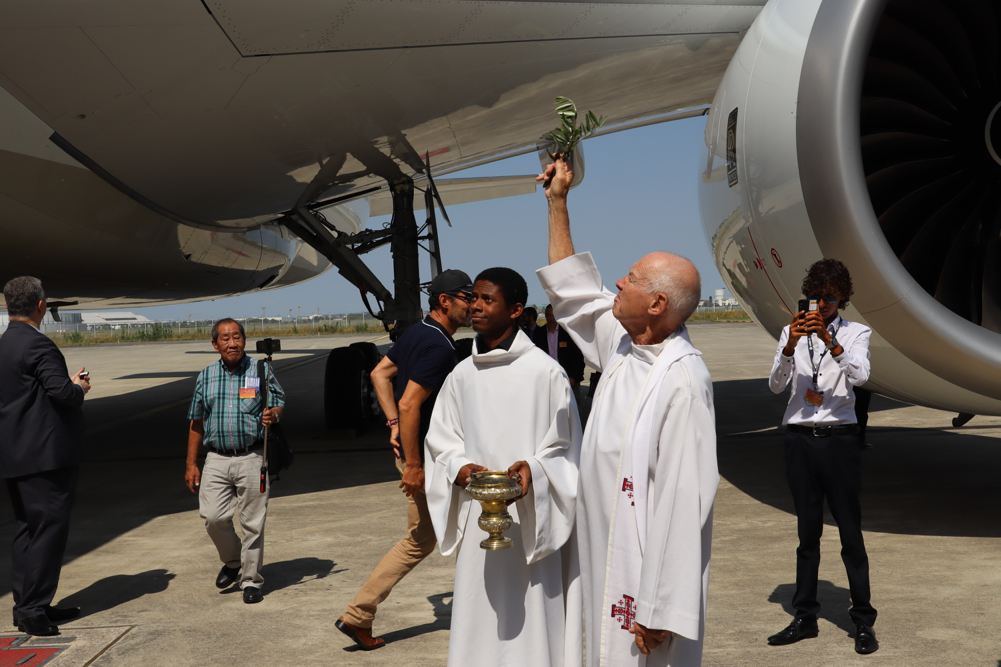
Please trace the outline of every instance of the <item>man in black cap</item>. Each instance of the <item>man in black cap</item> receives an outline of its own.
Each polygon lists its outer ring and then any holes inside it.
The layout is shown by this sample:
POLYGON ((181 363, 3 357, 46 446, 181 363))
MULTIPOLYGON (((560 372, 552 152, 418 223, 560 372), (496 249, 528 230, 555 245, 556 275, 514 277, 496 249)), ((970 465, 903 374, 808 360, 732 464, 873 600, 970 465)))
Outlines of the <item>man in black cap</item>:
POLYGON ((377 605, 386 599, 396 584, 435 549, 436 540, 424 490, 423 445, 439 389, 456 364, 455 343, 452 337, 459 327, 469 326, 469 303, 473 284, 466 273, 456 270, 447 270, 435 277, 430 284, 430 314, 421 322, 408 329, 371 373, 371 378, 390 430, 390 442, 396 454, 396 464, 402 476, 400 487, 408 498, 408 533, 379 562, 345 613, 334 625, 364 650, 370 650, 384 646, 384 639, 373 638, 371 630, 377 605), (396 377, 395 395, 392 381, 396 377))

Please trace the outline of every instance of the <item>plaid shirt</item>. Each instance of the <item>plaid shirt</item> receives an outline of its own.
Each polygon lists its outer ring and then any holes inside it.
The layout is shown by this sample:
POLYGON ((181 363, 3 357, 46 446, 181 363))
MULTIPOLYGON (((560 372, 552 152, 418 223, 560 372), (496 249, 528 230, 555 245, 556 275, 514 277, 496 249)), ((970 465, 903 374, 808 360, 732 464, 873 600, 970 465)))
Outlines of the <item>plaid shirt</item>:
MULTIPOLYGON (((192 420, 204 420, 203 444, 215 450, 238 450, 250 448, 254 443, 263 440, 263 389, 258 386, 256 360, 246 355, 235 372, 230 372, 221 359, 203 370, 198 376, 188 417, 192 420), (258 387, 254 398, 240 398, 240 391, 249 385, 258 387), (254 378, 248 384, 247 378, 254 378)), ((286 395, 272 372, 270 373, 270 407, 284 407, 286 395)))

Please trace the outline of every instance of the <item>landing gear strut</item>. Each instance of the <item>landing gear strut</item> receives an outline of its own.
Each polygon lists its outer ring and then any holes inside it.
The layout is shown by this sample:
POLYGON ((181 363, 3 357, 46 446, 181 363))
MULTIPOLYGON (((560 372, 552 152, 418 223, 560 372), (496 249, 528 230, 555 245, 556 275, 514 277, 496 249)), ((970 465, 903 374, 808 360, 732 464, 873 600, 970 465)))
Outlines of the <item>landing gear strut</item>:
MULTIPOLYGON (((428 164, 428 186, 424 194, 428 219, 419 229, 414 214, 414 182, 404 175, 390 184, 394 210, 390 226, 380 230, 366 230, 354 235, 342 234, 328 224, 321 214, 305 207, 297 208, 283 219, 283 223, 304 240, 330 259, 342 275, 361 290, 366 306, 373 317, 383 322, 393 342, 408 328, 419 322, 422 317, 419 248, 423 247, 430 253, 432 278, 442 271, 434 204, 436 199, 444 217, 448 220, 431 178, 428 164), (361 260, 359 256, 389 243, 393 258, 395 294, 391 294, 361 260), (375 312, 369 305, 367 294, 373 294, 379 307, 375 312)), ((324 384, 324 410, 328 429, 354 429, 357 434, 381 414, 369 374, 382 357, 374 343, 361 342, 332 350, 327 361, 324 384)))

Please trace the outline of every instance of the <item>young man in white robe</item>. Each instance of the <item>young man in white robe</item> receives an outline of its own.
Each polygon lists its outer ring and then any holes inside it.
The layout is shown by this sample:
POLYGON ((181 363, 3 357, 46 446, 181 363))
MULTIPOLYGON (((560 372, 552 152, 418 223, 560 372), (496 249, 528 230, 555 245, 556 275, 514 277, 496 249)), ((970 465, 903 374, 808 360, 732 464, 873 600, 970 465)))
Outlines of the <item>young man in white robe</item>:
POLYGON ((474 284, 470 312, 476 336, 473 355, 456 366, 441 388, 426 440, 426 491, 429 510, 441 551, 446 556, 458 548, 448 662, 449 666, 576 667, 581 664, 580 589, 573 554, 561 551, 572 535, 577 491, 581 428, 568 377, 558 363, 536 347, 516 324, 528 294, 524 279, 511 269, 495 268, 480 273, 474 284), (486 552, 479 543, 488 536, 476 525, 482 508, 463 491, 473 471, 507 470, 510 477, 520 476, 522 495, 508 506, 514 525, 504 534, 513 540, 512 548, 486 552), (576 612, 567 619, 567 607, 576 612))
POLYGON ((641 259, 617 285, 618 296, 605 289, 589 253, 573 254, 566 197, 572 173, 560 159, 538 178, 547 182, 550 230, 549 265, 537 273, 552 302, 557 319, 580 347, 589 365, 601 371, 582 445, 577 521, 587 666, 693 667, 701 664, 711 547, 713 504, 719 481, 711 376, 683 326, 697 305, 700 289, 698 272, 688 259, 656 252, 641 259))

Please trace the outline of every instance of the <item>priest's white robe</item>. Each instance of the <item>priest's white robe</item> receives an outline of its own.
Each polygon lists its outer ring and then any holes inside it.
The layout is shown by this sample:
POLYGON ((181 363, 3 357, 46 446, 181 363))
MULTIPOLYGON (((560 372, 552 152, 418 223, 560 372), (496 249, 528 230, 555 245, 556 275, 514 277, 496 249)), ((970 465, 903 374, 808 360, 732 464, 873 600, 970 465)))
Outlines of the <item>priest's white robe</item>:
POLYGON ((581 253, 536 272, 553 303, 555 315, 580 348, 589 364, 603 373, 596 390, 582 448, 577 516, 587 667, 651 666, 695 667, 701 664, 711 547, 713 502, 719 481, 711 377, 683 327, 658 345, 636 346, 612 314, 614 297, 604 286, 589 253, 581 253), (628 631, 634 621, 648 628, 672 631, 670 640, 643 657, 628 631))
POLYGON ((509 350, 497 349, 481 354, 476 350, 453 370, 439 392, 426 441, 426 487, 428 507, 442 554, 448 555, 458 548, 448 662, 451 667, 576 667, 582 663, 579 579, 572 535, 574 524, 582 428, 567 376, 559 364, 534 345, 520 330, 509 350), (469 462, 502 471, 521 460, 528 461, 533 478, 527 496, 507 507, 515 523, 505 534, 515 542, 511 549, 485 552, 478 544, 488 536, 476 524, 482 508, 454 483, 459 470, 469 462), (567 623, 567 605, 576 611, 567 623))

